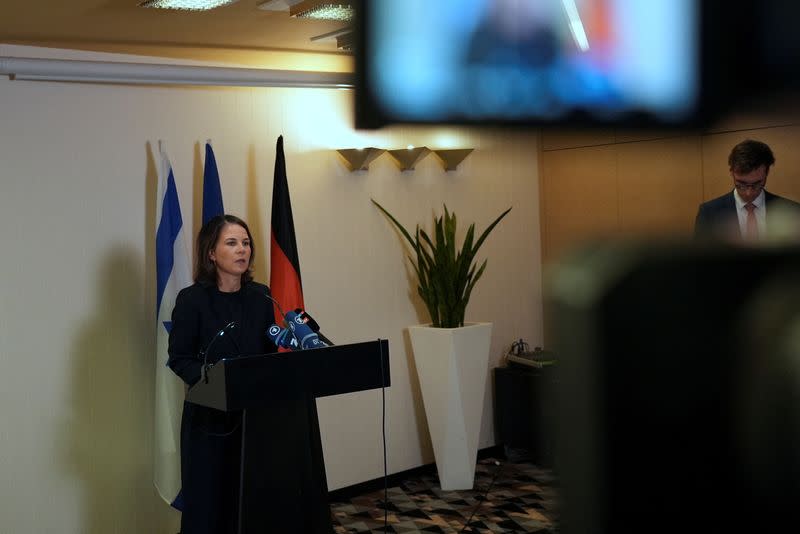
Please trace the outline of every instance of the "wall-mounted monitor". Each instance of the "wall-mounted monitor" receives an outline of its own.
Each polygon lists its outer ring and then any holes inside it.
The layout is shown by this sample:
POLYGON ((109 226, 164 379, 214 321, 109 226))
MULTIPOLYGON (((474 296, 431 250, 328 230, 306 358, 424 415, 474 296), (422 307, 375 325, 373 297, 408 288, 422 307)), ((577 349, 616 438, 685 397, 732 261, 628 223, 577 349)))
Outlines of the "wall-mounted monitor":
POLYGON ((500 123, 540 124, 557 123, 685 125, 696 121, 703 100, 701 10, 698 0, 381 0, 363 3, 359 9, 359 45, 357 49, 357 127, 376 127, 391 123, 500 123))

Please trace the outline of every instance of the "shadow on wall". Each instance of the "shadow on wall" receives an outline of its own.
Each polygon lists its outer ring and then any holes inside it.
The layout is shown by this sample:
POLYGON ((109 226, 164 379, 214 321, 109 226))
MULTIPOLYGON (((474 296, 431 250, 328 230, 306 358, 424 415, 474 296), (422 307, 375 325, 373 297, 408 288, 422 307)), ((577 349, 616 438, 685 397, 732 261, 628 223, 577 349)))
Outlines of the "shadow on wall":
POLYGON ((98 300, 91 315, 77 334, 70 352, 73 372, 71 379, 71 407, 60 436, 66 469, 80 480, 83 486, 84 525, 80 532, 88 534, 159 532, 178 522, 167 505, 158 498, 153 485, 152 433, 153 421, 154 375, 152 353, 154 344, 146 341, 153 337, 143 318, 148 316, 143 309, 141 259, 136 251, 120 246, 110 251, 99 267, 96 279, 98 300))

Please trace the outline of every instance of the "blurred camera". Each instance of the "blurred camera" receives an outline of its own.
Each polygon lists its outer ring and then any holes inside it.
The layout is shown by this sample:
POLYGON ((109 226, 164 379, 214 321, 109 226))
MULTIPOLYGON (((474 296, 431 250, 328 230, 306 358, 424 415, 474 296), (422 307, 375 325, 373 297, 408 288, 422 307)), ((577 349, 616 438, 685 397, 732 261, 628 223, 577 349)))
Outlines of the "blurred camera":
POLYGON ((576 251, 553 270, 547 304, 559 359, 558 411, 555 468, 561 480, 564 533, 771 532, 796 520, 800 490, 800 247, 747 248, 730 245, 688 244, 596 243, 576 251))

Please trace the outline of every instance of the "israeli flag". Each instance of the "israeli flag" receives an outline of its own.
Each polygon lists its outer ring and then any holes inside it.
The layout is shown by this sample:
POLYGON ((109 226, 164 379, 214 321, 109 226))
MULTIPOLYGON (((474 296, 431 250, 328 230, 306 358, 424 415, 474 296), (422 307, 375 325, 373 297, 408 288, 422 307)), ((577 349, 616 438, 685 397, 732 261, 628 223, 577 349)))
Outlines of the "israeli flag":
POLYGON ((183 381, 166 366, 168 355, 168 336, 171 326, 171 315, 178 292, 192 283, 190 255, 185 236, 186 229, 183 223, 174 175, 163 142, 159 141, 160 162, 158 196, 156 219, 156 257, 157 301, 155 377, 155 440, 154 483, 159 494, 166 502, 180 510, 180 503, 176 502, 181 488, 180 471, 180 421, 185 391, 183 381))

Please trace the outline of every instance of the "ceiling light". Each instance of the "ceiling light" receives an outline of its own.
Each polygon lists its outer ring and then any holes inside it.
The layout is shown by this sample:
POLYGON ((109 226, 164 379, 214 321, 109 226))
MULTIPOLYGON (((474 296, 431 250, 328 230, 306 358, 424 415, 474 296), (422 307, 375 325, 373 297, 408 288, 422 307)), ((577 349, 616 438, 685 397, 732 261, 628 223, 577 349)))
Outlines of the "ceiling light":
POLYGON ((589 44, 581 18, 574 0, 562 0, 563 5, 569 18, 569 27, 575 42, 582 52, 585 52, 589 50, 589 44))
POLYGON ((239 0, 146 0, 139 3, 139 7, 196 11, 201 11, 210 10, 219 7, 237 2, 239 0))
POLYGON ((351 2, 333 2, 322 0, 304 0, 290 7, 290 13, 291 17, 308 18, 322 20, 351 21, 354 16, 354 8, 351 2))
POLYGON ((336 37, 337 45, 337 49, 345 51, 353 51, 353 33, 349 32, 336 37))
POLYGON ((325 40, 335 40, 338 50, 351 51, 353 47, 353 43, 354 39, 353 34, 353 29, 348 26, 327 33, 312 37, 309 39, 313 42, 325 40))
POLYGON ((312 42, 330 39, 334 39, 339 37, 345 34, 351 33, 353 30, 349 27, 345 27, 327 33, 311 37, 310 40, 312 42))
POLYGON ((291 6, 300 2, 302 0, 266 0, 257 4, 258 9, 262 10, 275 11, 285 11, 289 10, 291 6))

